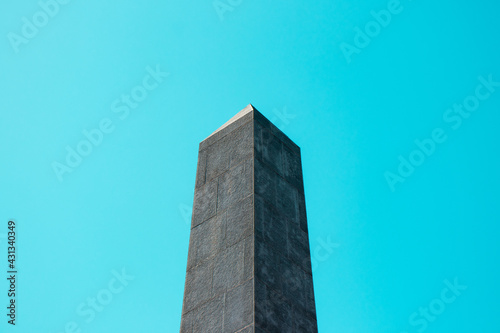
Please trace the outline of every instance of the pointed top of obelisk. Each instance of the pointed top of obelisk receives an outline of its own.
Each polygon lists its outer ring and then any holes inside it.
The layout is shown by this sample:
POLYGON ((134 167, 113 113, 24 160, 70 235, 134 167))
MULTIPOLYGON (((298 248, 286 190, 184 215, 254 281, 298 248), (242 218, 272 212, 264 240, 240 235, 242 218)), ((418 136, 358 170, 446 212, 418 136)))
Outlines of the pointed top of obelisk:
POLYGON ((235 115, 228 121, 207 137, 200 143, 199 148, 200 151, 213 144, 223 137, 251 119, 255 119, 257 121, 275 136, 287 145, 298 154, 300 154, 300 148, 285 134, 269 120, 256 109, 252 104, 248 104, 247 106, 235 115))
POLYGON ((253 106, 252 104, 248 104, 248 105, 234 116, 210 135, 209 137, 210 137, 217 133, 228 126, 232 123, 236 121, 252 111, 256 110, 253 106))

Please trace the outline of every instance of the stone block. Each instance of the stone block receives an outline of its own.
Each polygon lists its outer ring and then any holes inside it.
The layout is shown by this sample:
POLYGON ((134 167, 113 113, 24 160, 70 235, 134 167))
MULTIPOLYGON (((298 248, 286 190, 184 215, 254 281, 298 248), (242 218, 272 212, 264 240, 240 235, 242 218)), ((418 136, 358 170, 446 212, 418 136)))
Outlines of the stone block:
POLYGON ((285 145, 290 149, 296 154, 300 154, 300 148, 286 135, 276 126, 272 124, 271 129, 271 133, 276 137, 285 145))
POLYGON ((193 333, 218 333, 222 332, 223 326, 223 319, 224 309, 225 295, 224 294, 217 296, 200 306, 195 310, 196 316, 196 320, 193 326, 193 333))
POLYGON ((299 193, 298 203, 299 205, 299 220, 300 228, 306 233, 308 233, 308 227, 306 210, 304 193, 299 193))
POLYGON ((263 163, 257 159, 255 159, 255 169, 254 173, 255 181, 255 194, 259 195, 272 205, 277 205, 277 196, 278 184, 280 176, 268 166, 263 163))
POLYGON ((218 202, 217 206, 218 211, 224 211, 232 205, 243 199, 252 193, 253 189, 253 161, 249 159, 229 170, 219 177, 218 196, 218 202))
POLYGON ((298 266, 292 262, 282 257, 281 273, 283 290, 283 295, 289 300, 294 303, 306 305, 306 299, 304 289, 304 284, 305 272, 298 266))
POLYGON ((189 253, 188 258, 188 270, 197 265, 202 261, 206 259, 214 256, 224 248, 225 228, 225 222, 226 214, 221 214, 223 215, 215 216, 204 222, 192 229, 190 237, 189 253))
POLYGON ((192 228, 197 226, 212 217, 216 214, 217 196, 217 178, 196 189, 193 207, 192 228))
POLYGON ((227 219, 226 220, 226 233, 225 237, 226 241, 226 247, 230 247, 238 242, 242 239, 247 237, 253 233, 254 227, 254 196, 251 195, 229 207, 226 212, 227 219))
POLYGON ((208 148, 208 147, 212 145, 220 139, 220 132, 216 132, 218 133, 214 133, 201 142, 199 146, 199 150, 203 150, 208 148))
POLYGON ((306 272, 308 273, 312 273, 311 264, 309 244, 308 235, 300 228, 294 226, 289 228, 288 237, 287 252, 287 256, 289 260, 293 262, 306 272))
POLYGON ((216 142, 207 148, 206 176, 206 180, 209 181, 217 177, 221 174, 225 172, 229 169, 229 160, 228 147, 226 146, 224 141, 221 140, 216 142))
POLYGON ((213 260, 207 260, 192 268, 192 269, 187 272, 186 278, 184 300, 183 309, 183 313, 189 312, 199 305, 209 300, 212 296, 212 288, 213 266, 213 260))
POLYGON ((182 317, 181 324, 180 333, 193 333, 193 328, 194 324, 196 321, 195 311, 193 310, 191 311, 183 314, 182 317))
POLYGON ((254 112, 254 117, 255 123, 261 127, 262 128, 266 128, 270 130, 273 125, 266 117, 262 115, 263 114, 256 110, 254 112))
POLYGON ((202 186, 206 183, 206 170, 207 154, 207 150, 203 150, 199 152, 197 170, 196 180, 196 184, 195 187, 198 188, 202 186))
POLYGON ((239 284, 243 280, 244 270, 244 253, 240 248, 243 243, 240 242, 228 250, 220 254, 215 260, 215 268, 213 280, 213 293, 218 294, 223 293, 239 284))
POLYGON ((278 213, 285 217, 289 221, 298 226, 299 224, 299 198, 297 189, 285 180, 280 178, 278 182, 277 197, 277 205, 276 205, 278 213))
POLYGON ((254 326, 253 324, 249 326, 242 329, 237 332, 238 333, 254 333, 254 326))
POLYGON ((278 213, 276 208, 272 205, 264 200, 259 196, 255 196, 255 232, 263 238, 263 240, 271 244, 284 255, 287 251, 288 244, 287 229, 288 229, 284 217, 278 213))
POLYGON ((314 289, 313 282, 312 274, 304 273, 304 289, 306 302, 305 307, 310 316, 315 317, 316 310, 315 303, 314 289))
POLYGON ((255 285, 255 325, 267 332, 292 332, 291 328, 293 324, 292 318, 294 314, 293 315, 292 307, 288 301, 278 292, 277 292, 258 279, 257 278, 255 285))
POLYGON ((294 307, 294 312, 297 313, 306 314, 310 317, 315 317, 315 313, 314 296, 312 275, 303 271, 300 267, 291 262, 283 263, 283 294, 290 302, 294 307))
POLYGON ((254 317, 254 279, 250 279, 227 292, 224 313, 224 324, 223 333, 233 333, 238 331, 253 323, 254 317))
POLYGON ((277 138, 268 130, 259 126, 258 123, 254 123, 255 147, 255 157, 259 159, 266 164, 270 166, 274 170, 278 173, 280 173, 282 168, 282 150, 283 150, 281 141, 277 138))
POLYGON ((298 313, 302 313, 301 314, 300 316, 294 316, 293 319, 293 332, 310 333, 318 333, 318 329, 316 320, 316 316, 304 313, 300 308, 294 307, 294 312, 298 313))
POLYGON ((227 154, 229 157, 229 164, 230 168, 231 168, 241 163, 245 160, 253 157, 254 140, 253 139, 253 123, 254 122, 250 121, 245 124, 237 128, 230 133, 227 134, 221 141, 225 145, 227 154))
POLYGON ((291 149, 284 145, 283 150, 283 162, 282 173, 285 179, 296 188, 299 192, 303 192, 303 182, 301 162, 301 158, 299 154, 294 153, 291 149))
POLYGON ((275 136, 286 145, 295 153, 300 154, 300 148, 286 135, 276 126, 261 114, 259 111, 255 110, 254 113, 254 118, 260 127, 267 129, 275 136))
POLYGON ((220 294, 235 287, 253 276, 253 269, 248 266, 253 266, 253 255, 252 251, 253 245, 253 236, 249 236, 231 247, 227 248, 215 257, 215 264, 213 280, 213 294, 220 294))
POLYGON ((219 138, 221 138, 236 130, 243 125, 249 122, 252 122, 253 116, 253 111, 251 111, 239 118, 235 121, 229 124, 225 127, 219 131, 219 138))
POLYGON ((275 249, 268 243, 263 240, 264 239, 257 234, 255 242, 255 276, 261 281, 267 284, 271 288, 277 291, 282 291, 282 278, 281 280, 282 273, 280 269, 282 254, 275 249))

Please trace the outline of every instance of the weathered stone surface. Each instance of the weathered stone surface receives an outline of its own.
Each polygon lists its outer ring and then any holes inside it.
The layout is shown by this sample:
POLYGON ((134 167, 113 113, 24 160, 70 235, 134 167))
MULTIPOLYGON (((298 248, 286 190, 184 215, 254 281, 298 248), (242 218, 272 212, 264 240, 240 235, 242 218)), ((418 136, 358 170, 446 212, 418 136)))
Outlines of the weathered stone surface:
POLYGON ((217 206, 218 211, 223 211, 252 193, 253 185, 253 161, 249 159, 236 166, 219 177, 219 182, 217 206))
POLYGON ((204 150, 199 152, 198 164, 197 167, 196 184, 196 188, 198 188, 206 183, 206 170, 207 156, 208 150, 204 150))
POLYGON ((263 198, 269 203, 276 206, 277 204, 277 195, 279 176, 262 162, 257 159, 254 160, 255 166, 255 194, 259 195, 263 198))
POLYGON ((254 315, 254 279, 251 279, 227 292, 226 297, 226 302, 224 312, 224 332, 229 333, 237 332, 239 330, 253 323, 254 315))
POLYGON ((184 298, 183 313, 189 312, 201 304, 209 300, 212 296, 213 260, 207 260, 189 270, 186 275, 185 292, 184 298))
POLYGON ((295 225, 299 226, 299 199, 297 189, 285 180, 281 178, 278 181, 278 186, 277 193, 280 193, 277 197, 277 205, 276 205, 278 212, 295 225))
POLYGON ((254 326, 253 324, 237 332, 238 333, 254 333, 254 326))
POLYGON ((253 139, 253 121, 249 121, 240 127, 236 129, 232 132, 228 134, 221 140, 226 146, 226 150, 229 157, 230 163, 230 168, 231 168, 252 157, 254 144, 253 139))
POLYGON ((306 304, 306 300, 305 287, 307 283, 306 278, 305 272, 294 263, 290 261, 285 258, 282 258, 281 270, 282 274, 283 288, 283 295, 292 302, 300 304, 306 304))
POLYGON ((291 328, 293 324, 293 315, 292 308, 287 299, 258 279, 257 278, 255 285, 255 325, 267 332, 292 332, 291 328))
POLYGON ((255 276, 261 281, 265 281, 266 284, 277 291, 283 291, 282 282, 281 261, 282 255, 270 244, 266 242, 257 234, 255 241, 255 276))
POLYGON ((202 261, 206 259, 214 256, 222 250, 224 245, 225 229, 225 215, 218 216, 215 216, 204 222, 192 229, 190 238, 190 242, 188 260, 188 270, 197 265, 202 261))
POLYGON ((195 321, 193 325, 193 332, 214 333, 218 333, 222 332, 223 324, 224 302, 224 295, 220 295, 216 297, 205 303, 195 310, 195 321))
POLYGON ((259 196, 255 195, 255 232, 263 238, 263 240, 274 246, 275 248, 283 253, 287 253, 288 243, 287 231, 288 229, 287 223, 284 217, 278 213, 277 209, 271 204, 264 200, 259 196))
POLYGON ((256 109, 254 113, 254 118, 257 123, 262 127, 267 129, 275 136, 291 149, 291 150, 297 154, 300 154, 300 148, 277 127, 273 124, 258 111, 256 109))
POLYGON ((206 179, 209 181, 213 179, 229 169, 229 155, 227 152, 227 147, 224 146, 224 142, 218 141, 210 146, 206 149, 208 153, 207 157, 206 174, 206 179))
POLYGON ((305 199, 303 192, 302 194, 299 194, 299 203, 298 201, 299 207, 298 206, 299 209, 300 227, 305 233, 309 233, 308 232, 307 215, 306 214, 305 199))
POLYGON ((267 129, 260 127, 256 122, 254 127, 255 143, 255 157, 259 159, 273 168, 277 173, 281 172, 282 166, 282 145, 281 141, 277 138, 267 129))
POLYGON ((193 333, 193 327, 196 320, 195 313, 194 309, 192 311, 185 313, 182 314, 180 333, 193 333))
POLYGON ((244 109, 240 112, 244 115, 234 121, 224 125, 226 126, 218 130, 219 138, 221 138, 225 136, 229 133, 236 131, 239 127, 253 119, 253 111, 255 110, 251 104, 244 109))
POLYGON ((311 318, 315 318, 316 314, 316 310, 314 292, 314 287, 312 281, 312 274, 309 274, 304 272, 303 275, 303 280, 304 284, 303 284, 305 295, 306 302, 305 305, 305 309, 308 314, 309 312, 309 314, 311 318))
POLYGON ((312 317, 308 314, 301 311, 301 308, 299 308, 295 306, 293 309, 294 313, 302 313, 302 315, 293 317, 293 332, 310 333, 317 333, 318 331, 317 325, 316 316, 312 317))
POLYGON ((290 227, 288 231, 287 258, 300 267, 306 272, 311 274, 312 272, 310 258, 310 254, 309 243, 307 234, 300 228, 295 225, 290 227))
POLYGON ((220 139, 220 132, 218 132, 213 134, 207 138, 199 144, 199 151, 207 149, 208 147, 216 142, 220 139))
POLYGON ((232 206, 226 211, 226 232, 225 236, 226 242, 226 246, 230 247, 238 242, 242 239, 247 237, 253 234, 254 226, 254 196, 250 195, 232 206))
POLYGON ((283 159, 282 174, 286 180, 296 188, 299 192, 303 192, 303 179, 302 174, 301 159, 299 154, 294 153, 291 149, 284 145, 283 150, 283 156, 282 154, 283 159))
POLYGON ((181 332, 191 333, 206 332, 249 333, 300 332, 317 332, 316 316, 305 203, 300 150, 288 137, 250 105, 239 113, 200 144, 184 299, 181 332))
POLYGON ((297 154, 300 154, 300 148, 290 139, 277 127, 273 124, 271 127, 271 133, 276 137, 285 145, 297 154))
POLYGON ((255 122, 261 126, 259 127, 265 128, 270 130, 272 126, 274 126, 269 120, 258 111, 256 110, 254 113, 254 120, 257 121, 255 122))
POLYGON ((226 249, 215 259, 215 267, 213 279, 213 293, 218 294, 222 293, 238 285, 252 277, 253 271, 249 269, 245 266, 251 265, 253 261, 252 244, 253 246, 253 237, 250 236, 245 239, 226 249))
POLYGON ((192 225, 192 229, 212 217, 216 215, 217 195, 217 189, 218 185, 217 178, 195 190, 195 195, 193 208, 192 225))
POLYGON ((203 141, 200 144, 199 150, 201 151, 214 143, 219 140, 227 134, 233 131, 240 126, 245 123, 252 119, 253 120, 255 108, 251 105, 249 105, 232 118, 225 124, 218 129, 207 138, 203 141))

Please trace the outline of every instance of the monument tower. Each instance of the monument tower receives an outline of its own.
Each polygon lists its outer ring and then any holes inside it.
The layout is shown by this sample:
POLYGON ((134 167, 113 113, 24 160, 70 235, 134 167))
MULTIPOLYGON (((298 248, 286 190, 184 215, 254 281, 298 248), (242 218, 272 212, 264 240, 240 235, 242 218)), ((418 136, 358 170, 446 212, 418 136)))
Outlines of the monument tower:
POLYGON ((252 106, 250 104, 199 144, 199 152, 181 326, 181 333, 215 332, 234 333, 317 332, 317 327, 301 161, 300 148, 252 106))

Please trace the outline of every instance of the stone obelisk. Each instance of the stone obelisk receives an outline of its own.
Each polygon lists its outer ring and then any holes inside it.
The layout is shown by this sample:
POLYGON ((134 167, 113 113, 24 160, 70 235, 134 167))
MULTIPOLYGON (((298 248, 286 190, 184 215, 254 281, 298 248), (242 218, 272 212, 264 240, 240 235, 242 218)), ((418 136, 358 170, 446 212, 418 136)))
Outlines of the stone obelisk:
POLYGON ((216 333, 251 332, 317 332, 317 325, 309 245, 300 149, 282 132, 250 104, 212 134, 200 143, 182 316, 181 333, 212 332, 216 333))

